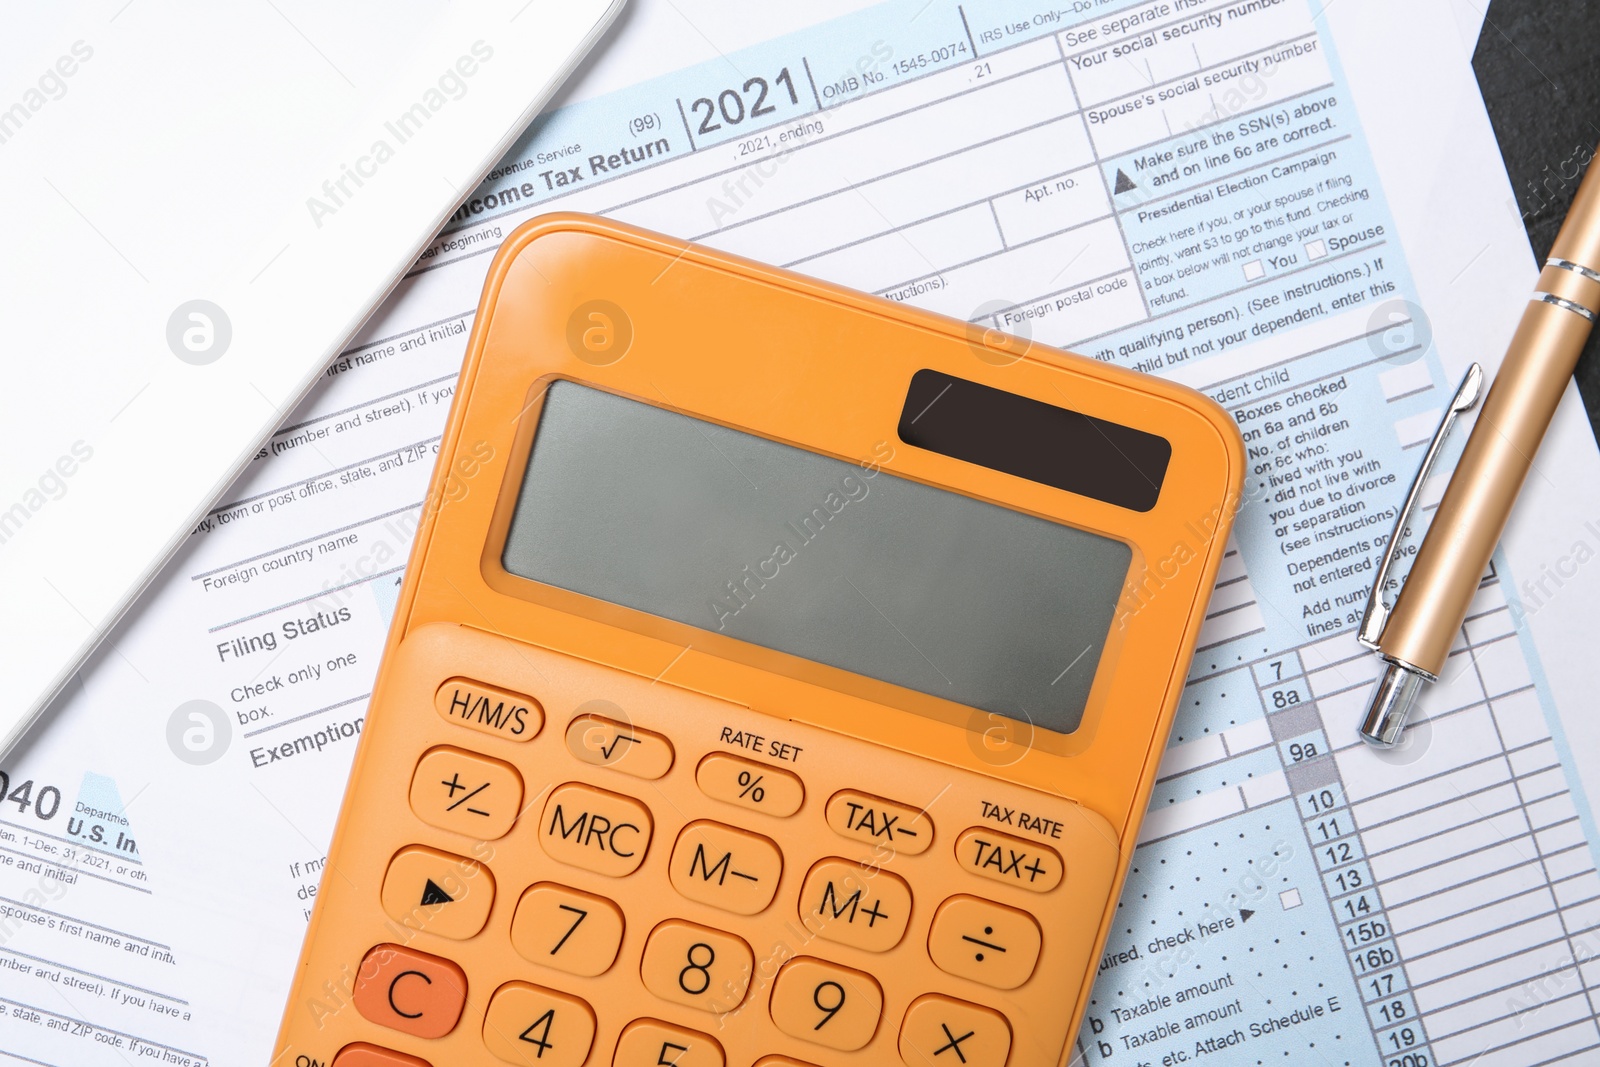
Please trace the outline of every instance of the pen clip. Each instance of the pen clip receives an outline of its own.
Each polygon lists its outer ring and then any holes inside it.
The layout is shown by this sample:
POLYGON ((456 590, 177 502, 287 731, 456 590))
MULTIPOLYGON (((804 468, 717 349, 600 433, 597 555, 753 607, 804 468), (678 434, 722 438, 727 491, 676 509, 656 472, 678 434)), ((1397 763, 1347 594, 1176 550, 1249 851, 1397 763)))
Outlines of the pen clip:
POLYGON ((1481 393, 1484 375, 1480 364, 1474 361, 1468 369, 1435 432, 1406 498, 1383 554, 1371 587, 1357 638, 1359 644, 1376 652, 1392 607, 1384 601, 1383 591, 1402 538, 1420 496, 1421 490, 1440 454, 1444 443, 1459 415, 1475 406, 1481 393))

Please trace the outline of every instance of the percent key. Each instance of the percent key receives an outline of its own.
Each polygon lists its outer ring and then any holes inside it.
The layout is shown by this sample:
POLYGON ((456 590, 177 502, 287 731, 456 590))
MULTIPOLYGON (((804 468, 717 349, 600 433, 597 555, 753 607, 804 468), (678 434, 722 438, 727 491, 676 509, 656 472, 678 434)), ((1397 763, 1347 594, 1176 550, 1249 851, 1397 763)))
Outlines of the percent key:
POLYGON ((804 800, 804 788, 799 778, 792 773, 731 755, 716 753, 703 758, 697 770, 696 779, 702 791, 711 798, 747 809, 785 818, 798 811, 804 800))

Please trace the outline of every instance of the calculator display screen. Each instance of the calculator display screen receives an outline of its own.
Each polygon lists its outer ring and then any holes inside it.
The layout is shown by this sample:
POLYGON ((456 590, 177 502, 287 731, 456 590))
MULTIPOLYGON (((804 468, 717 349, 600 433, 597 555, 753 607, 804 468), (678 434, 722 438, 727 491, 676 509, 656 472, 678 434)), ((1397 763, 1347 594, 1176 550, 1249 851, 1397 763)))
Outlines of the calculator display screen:
POLYGON ((569 382, 557 382, 548 390, 501 561, 513 574, 1066 734, 1079 725, 1130 563, 1127 544, 889 474, 870 455, 849 463, 569 382))

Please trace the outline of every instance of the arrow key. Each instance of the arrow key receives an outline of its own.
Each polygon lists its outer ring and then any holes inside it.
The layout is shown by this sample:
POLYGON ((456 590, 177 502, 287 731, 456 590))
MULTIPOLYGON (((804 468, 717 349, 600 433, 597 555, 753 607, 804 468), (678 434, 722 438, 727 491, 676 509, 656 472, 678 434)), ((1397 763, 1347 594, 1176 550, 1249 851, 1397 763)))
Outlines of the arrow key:
POLYGON ((425 847, 413 845, 402 849, 391 860, 381 889, 381 902, 386 913, 397 922, 411 928, 458 940, 472 938, 484 927, 496 891, 494 878, 486 867, 474 860, 425 847))

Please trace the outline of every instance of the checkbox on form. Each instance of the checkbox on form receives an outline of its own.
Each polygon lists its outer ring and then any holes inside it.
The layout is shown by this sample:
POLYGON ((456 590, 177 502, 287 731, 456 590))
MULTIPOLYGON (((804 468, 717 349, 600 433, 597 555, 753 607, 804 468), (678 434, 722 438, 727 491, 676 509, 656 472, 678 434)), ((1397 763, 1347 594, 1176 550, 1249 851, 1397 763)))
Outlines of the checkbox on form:
POLYGON ((1284 910, 1292 910, 1302 905, 1302 898, 1300 892, 1296 887, 1280 892, 1280 901, 1284 910))
POLYGON ((1305 243, 1304 247, 1309 260, 1316 260, 1324 257, 1328 254, 1325 242, 1321 239, 1316 239, 1305 243))
POLYGON ((1244 264, 1243 268, 1244 276, 1247 281, 1252 281, 1257 280, 1264 276, 1265 271, 1261 260, 1255 260, 1244 264))

